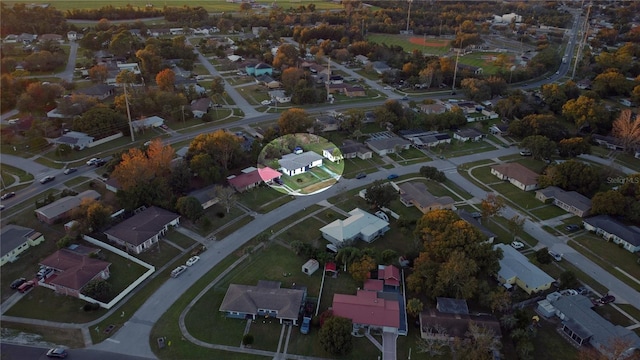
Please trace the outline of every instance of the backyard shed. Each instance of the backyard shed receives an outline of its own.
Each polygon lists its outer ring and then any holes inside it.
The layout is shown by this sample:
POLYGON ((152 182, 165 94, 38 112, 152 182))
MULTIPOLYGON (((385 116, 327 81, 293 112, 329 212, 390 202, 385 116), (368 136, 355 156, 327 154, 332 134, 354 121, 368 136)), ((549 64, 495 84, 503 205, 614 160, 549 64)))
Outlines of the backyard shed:
POLYGON ((314 259, 309 259, 302 267, 302 272, 308 275, 312 275, 313 273, 319 269, 319 265, 318 261, 314 259))

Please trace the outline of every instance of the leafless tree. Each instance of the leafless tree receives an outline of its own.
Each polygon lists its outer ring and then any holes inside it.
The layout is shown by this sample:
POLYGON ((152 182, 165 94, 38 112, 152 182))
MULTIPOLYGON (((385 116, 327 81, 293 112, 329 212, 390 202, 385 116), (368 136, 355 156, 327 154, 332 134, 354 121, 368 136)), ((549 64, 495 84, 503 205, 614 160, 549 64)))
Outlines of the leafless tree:
POLYGON ((624 147, 626 151, 631 151, 640 144, 640 121, 637 117, 633 118, 631 110, 625 109, 620 114, 618 118, 613 123, 612 134, 620 140, 622 146, 624 147))

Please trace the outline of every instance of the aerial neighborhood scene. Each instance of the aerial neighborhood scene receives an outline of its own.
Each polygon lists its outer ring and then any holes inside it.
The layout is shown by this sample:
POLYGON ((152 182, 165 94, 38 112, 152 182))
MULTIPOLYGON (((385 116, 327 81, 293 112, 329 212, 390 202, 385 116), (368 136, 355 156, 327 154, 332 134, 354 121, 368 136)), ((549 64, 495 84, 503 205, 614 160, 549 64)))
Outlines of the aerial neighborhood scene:
POLYGON ((217 0, 201 1, 3 0, 0 4, 0 350, 3 359, 75 358, 80 359, 373 359, 640 360, 640 1, 608 0, 527 1, 523 0, 217 0))

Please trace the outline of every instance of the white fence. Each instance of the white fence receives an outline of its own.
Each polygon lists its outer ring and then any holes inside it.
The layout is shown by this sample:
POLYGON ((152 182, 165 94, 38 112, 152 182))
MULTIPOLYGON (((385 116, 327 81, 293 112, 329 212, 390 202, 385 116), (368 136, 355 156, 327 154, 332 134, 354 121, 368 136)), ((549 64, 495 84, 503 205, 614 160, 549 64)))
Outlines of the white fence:
POLYGON ((87 144, 87 147, 91 148, 108 142, 114 140, 123 136, 123 133, 121 132, 118 133, 87 144))
POLYGON ((112 307, 132 291, 155 272, 155 267, 146 263, 139 259, 117 248, 98 240, 83 234, 83 239, 93 244, 103 248, 132 261, 148 269, 147 271, 132 283, 108 303, 102 303, 84 295, 80 294, 80 299, 98 304, 102 307, 108 309, 112 307))

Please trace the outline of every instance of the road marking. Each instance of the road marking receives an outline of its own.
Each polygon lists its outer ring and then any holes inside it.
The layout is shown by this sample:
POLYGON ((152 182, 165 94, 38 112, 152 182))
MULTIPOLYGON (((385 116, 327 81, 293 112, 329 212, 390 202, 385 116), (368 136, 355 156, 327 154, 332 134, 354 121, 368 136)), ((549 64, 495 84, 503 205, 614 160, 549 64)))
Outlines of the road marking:
POLYGON ((120 343, 120 341, 109 338, 108 338, 105 340, 115 343, 120 343))

